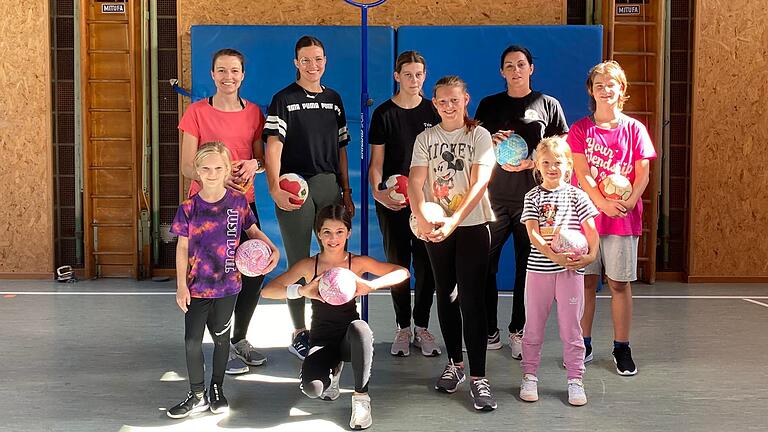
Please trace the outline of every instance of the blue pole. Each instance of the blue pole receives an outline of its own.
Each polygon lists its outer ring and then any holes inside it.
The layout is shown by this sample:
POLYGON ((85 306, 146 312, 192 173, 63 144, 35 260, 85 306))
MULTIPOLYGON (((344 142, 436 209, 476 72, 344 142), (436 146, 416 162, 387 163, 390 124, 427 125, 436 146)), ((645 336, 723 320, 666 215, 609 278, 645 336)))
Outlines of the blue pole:
MULTIPOLYGON (((368 4, 356 2, 352 0, 345 0, 345 2, 361 9, 361 102, 361 159, 360 163, 361 175, 360 187, 361 201, 361 208, 360 212, 361 220, 361 255, 368 255, 368 166, 369 160, 368 149, 369 108, 372 103, 369 97, 368 90, 368 78, 367 74, 368 60, 367 52, 368 30, 367 14, 368 8, 374 7, 384 3, 387 0, 379 0, 373 3, 368 4)), ((361 301, 362 320, 368 321, 368 300, 367 296, 362 296, 361 301)))

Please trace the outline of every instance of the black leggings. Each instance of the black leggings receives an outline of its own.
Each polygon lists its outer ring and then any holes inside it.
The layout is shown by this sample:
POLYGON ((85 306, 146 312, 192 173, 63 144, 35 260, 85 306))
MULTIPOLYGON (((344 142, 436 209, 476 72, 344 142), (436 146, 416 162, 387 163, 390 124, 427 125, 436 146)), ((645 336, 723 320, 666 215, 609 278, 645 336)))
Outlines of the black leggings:
MULTIPOLYGON (((247 334, 248 329, 259 300, 264 276, 250 277, 241 274, 242 288, 237 298, 234 311, 234 323, 231 340, 233 344, 245 339, 247 334)), ((257 220, 257 226, 260 226, 255 203, 249 204, 257 220)), ((243 230, 241 234, 240 242, 241 244, 249 239, 247 233, 243 230)))
POLYGON ((523 330, 525 322, 524 294, 527 263, 530 252, 531 245, 525 225, 520 222, 521 210, 516 211, 506 206, 493 204, 493 210, 497 220, 490 223, 491 243, 489 257, 488 277, 486 283, 486 304, 488 323, 488 330, 489 336, 498 330, 497 314, 498 300, 497 273, 502 250, 511 234, 513 238, 515 255, 515 274, 512 311, 508 329, 512 334, 523 330))
POLYGON ((331 374, 341 361, 352 363, 355 382, 355 391, 359 393, 367 393, 373 358, 373 334, 367 323, 362 320, 355 320, 350 323, 344 336, 338 344, 331 344, 323 346, 314 346, 310 349, 310 353, 303 362, 301 373, 301 389, 309 398, 317 398, 329 387, 331 374))
POLYGON ((204 364, 204 359, 202 347, 202 342, 206 325, 214 342, 213 363, 211 383, 222 385, 229 353, 229 338, 231 326, 231 319, 237 296, 232 295, 227 297, 217 298, 192 298, 185 317, 185 345, 187 366, 191 391, 200 392, 205 389, 204 364))
MULTIPOLYGON (((383 240, 383 244, 388 262, 399 265, 406 268, 410 267, 412 258, 415 279, 414 290, 413 322, 416 326, 427 328, 435 289, 432 271, 424 243, 413 235, 409 227, 409 217, 411 213, 408 209, 393 212, 376 201, 376 211, 383 240)), ((397 324, 399 328, 411 327, 411 308, 410 279, 390 288, 397 324)))
POLYGON ((470 376, 485 377, 485 371, 487 340, 487 323, 484 285, 486 277, 490 239, 488 224, 459 227, 444 241, 437 243, 426 243, 436 283, 438 317, 449 359, 456 363, 463 362, 462 347, 462 330, 468 353, 470 376), (450 297, 456 286, 458 296, 452 301, 450 297))

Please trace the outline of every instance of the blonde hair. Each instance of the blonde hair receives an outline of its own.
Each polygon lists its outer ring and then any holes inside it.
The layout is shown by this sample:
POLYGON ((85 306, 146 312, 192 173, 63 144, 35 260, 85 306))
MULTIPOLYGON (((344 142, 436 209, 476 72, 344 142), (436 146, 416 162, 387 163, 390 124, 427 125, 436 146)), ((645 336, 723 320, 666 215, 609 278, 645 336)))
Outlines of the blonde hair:
POLYGON ((198 169, 206 157, 216 154, 220 155, 227 169, 228 175, 231 175, 232 168, 231 161, 231 155, 229 150, 222 142, 207 142, 199 147, 196 153, 193 161, 195 169, 198 169))
POLYGON ((558 136, 553 136, 542 139, 537 146, 535 150, 535 161, 538 165, 534 171, 534 176, 540 184, 543 180, 541 173, 538 168, 539 159, 543 156, 544 153, 548 153, 557 158, 565 158, 568 164, 568 167, 565 178, 565 182, 570 182, 573 172, 573 156, 569 145, 564 139, 558 136))
POLYGON ((589 109, 594 112, 596 109, 596 102, 592 93, 592 89, 594 82, 594 77, 597 75, 606 75, 615 80, 621 85, 622 93, 619 98, 618 107, 622 111, 626 101, 630 99, 628 92, 628 82, 625 72, 618 62, 610 60, 598 64, 590 69, 586 83, 587 91, 590 96, 589 109))
MULTIPOLYGON (((437 97, 436 96, 437 89, 443 87, 457 87, 461 89, 463 93, 468 94, 466 82, 458 76, 452 75, 448 76, 445 76, 439 79, 436 83, 433 90, 433 98, 437 97)), ((479 123, 477 120, 471 119, 468 115, 466 106, 464 106, 464 124, 467 132, 472 131, 479 123)))

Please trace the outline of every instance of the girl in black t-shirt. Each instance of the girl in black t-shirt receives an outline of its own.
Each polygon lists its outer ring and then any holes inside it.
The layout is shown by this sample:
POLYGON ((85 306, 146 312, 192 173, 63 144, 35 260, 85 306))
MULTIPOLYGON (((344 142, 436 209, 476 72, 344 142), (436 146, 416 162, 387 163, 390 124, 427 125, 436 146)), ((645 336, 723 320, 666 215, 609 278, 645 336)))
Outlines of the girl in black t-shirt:
MULTIPOLYGON (((303 36, 296 42, 295 53, 296 81, 274 95, 270 104, 263 133, 266 144, 266 168, 269 191, 275 203, 275 210, 289 267, 310 255, 313 223, 318 210, 328 205, 341 202, 353 216, 354 208, 349 181, 346 147, 349 139, 343 104, 340 95, 332 89, 321 85, 321 79, 324 73, 327 60, 322 42, 313 36, 303 36), (297 196, 279 188, 279 175, 293 173, 301 176, 308 182, 308 195, 300 206, 289 202, 290 197, 298 201, 297 196)), ((303 299, 288 300, 289 309, 294 327, 293 338, 289 350, 303 360, 307 354, 309 347, 308 333, 305 327, 305 303, 303 299)))
POLYGON ((524 139, 528 147, 529 158, 517 166, 507 164, 495 166, 488 188, 491 204, 497 220, 490 223, 491 239, 488 274, 486 285, 486 304, 488 324, 488 349, 500 349, 502 345, 497 323, 497 313, 498 295, 496 278, 502 249, 511 234, 514 238, 515 258, 515 275, 513 305, 509 326, 509 339, 513 357, 520 360, 522 351, 522 333, 525 322, 524 295, 527 262, 531 246, 525 226, 520 221, 525 194, 536 185, 532 171, 534 167, 532 155, 539 142, 546 137, 567 134, 568 128, 564 113, 557 99, 531 89, 531 77, 534 71, 533 57, 528 49, 513 44, 502 52, 500 63, 500 72, 506 83, 505 91, 485 97, 478 105, 475 117, 491 133, 495 145, 514 134, 524 139))
POLYGON ((365 429, 372 424, 368 386, 373 358, 373 334, 367 323, 358 317, 355 298, 341 306, 333 306, 323 302, 318 292, 320 275, 334 267, 348 268, 358 276, 355 297, 365 295, 376 289, 392 286, 408 279, 410 273, 401 266, 381 262, 366 256, 355 256, 345 250, 351 233, 351 216, 344 206, 338 204, 325 207, 319 211, 315 223, 315 231, 322 250, 315 256, 303 259, 290 267, 287 271, 270 282, 263 290, 263 297, 280 299, 285 298, 294 299, 307 297, 312 300, 312 322, 310 334, 310 348, 302 366, 301 377, 301 389, 308 397, 334 400, 339 397, 339 381, 344 361, 351 362, 355 378, 355 390, 352 396, 352 413, 350 423, 351 429, 365 429), (370 281, 360 278, 365 272, 382 276, 370 281))
POLYGON ((399 84, 399 90, 393 97, 380 105, 373 113, 369 135, 371 146, 371 157, 369 167, 369 178, 373 196, 376 201, 376 212, 383 239, 383 244, 388 262, 408 268, 412 261, 415 275, 413 313, 411 307, 410 281, 392 287, 391 294, 398 328, 390 352, 396 356, 409 356, 411 339, 425 356, 438 356, 441 352, 433 336, 427 329, 435 289, 432 271, 423 241, 415 237, 409 228, 410 207, 405 203, 400 203, 389 197, 394 187, 380 189, 388 178, 393 175, 408 176, 415 137, 426 129, 439 123, 440 119, 430 100, 422 97, 422 88, 426 75, 426 65, 424 57, 415 51, 407 51, 399 54, 395 65, 394 78, 399 84), (411 332, 411 319, 413 314, 414 333, 411 332))

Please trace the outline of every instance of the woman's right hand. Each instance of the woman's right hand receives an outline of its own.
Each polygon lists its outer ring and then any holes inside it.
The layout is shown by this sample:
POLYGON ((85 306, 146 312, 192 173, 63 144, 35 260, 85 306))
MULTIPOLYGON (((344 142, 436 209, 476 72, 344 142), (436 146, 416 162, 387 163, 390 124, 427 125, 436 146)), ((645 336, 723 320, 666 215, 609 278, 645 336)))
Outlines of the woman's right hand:
POLYGON ((298 196, 282 189, 278 187, 279 188, 270 189, 270 194, 273 200, 278 207, 284 211, 293 211, 301 208, 301 205, 294 204, 290 203, 289 199, 293 197, 296 201, 301 199, 298 196))
POLYGON ((394 200, 390 197, 390 193, 395 190, 396 186, 391 187, 383 190, 373 189, 372 193, 375 200, 383 205, 387 208, 393 211, 398 211, 406 207, 406 203, 400 203, 394 200))
POLYGON ((325 301, 322 298, 319 293, 319 284, 320 278, 318 277, 306 284, 300 287, 298 291, 301 296, 323 302, 325 301))
POLYGON ((494 146, 494 147, 500 143, 502 141, 509 138, 512 134, 512 130, 500 130, 498 131, 492 135, 492 142, 494 146))

